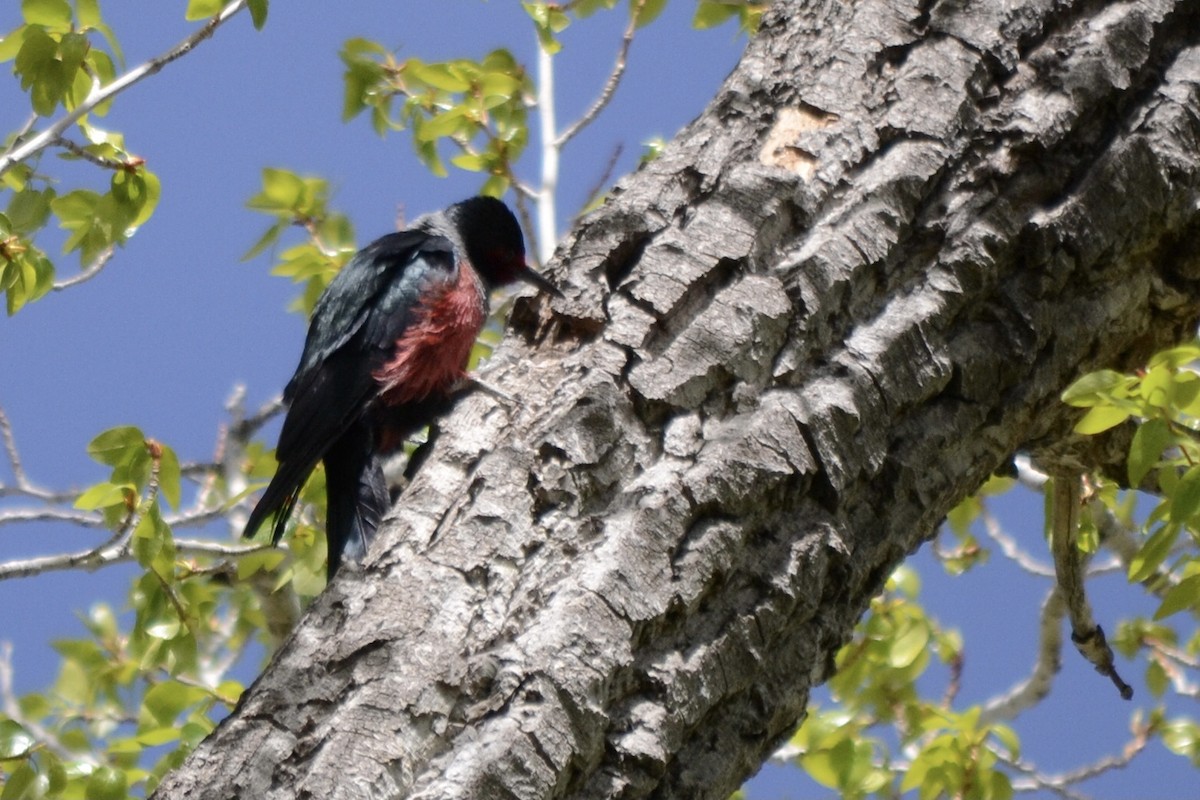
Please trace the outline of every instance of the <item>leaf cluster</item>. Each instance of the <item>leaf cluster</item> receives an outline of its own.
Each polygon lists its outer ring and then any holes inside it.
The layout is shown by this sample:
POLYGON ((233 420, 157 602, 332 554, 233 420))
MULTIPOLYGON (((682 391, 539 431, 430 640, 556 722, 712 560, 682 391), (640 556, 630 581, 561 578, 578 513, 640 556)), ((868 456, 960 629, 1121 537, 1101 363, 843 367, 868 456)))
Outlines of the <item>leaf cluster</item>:
POLYGON ((499 197, 508 189, 512 180, 512 165, 520 158, 528 142, 527 113, 532 104, 532 83, 526 71, 507 49, 496 49, 479 60, 463 59, 429 63, 414 56, 401 60, 377 43, 360 38, 347 41, 340 55, 345 66, 343 119, 348 120, 368 111, 373 128, 381 136, 390 131, 409 130, 418 159, 435 175, 447 175, 441 145, 448 144, 454 153, 450 161, 460 169, 488 175, 480 193, 499 197))
MULTIPOLYGON (((36 162, 15 163, 1 173, 0 193, 9 195, 0 218, 0 290, 5 291, 7 314, 12 315, 28 303, 45 295, 54 286, 54 263, 34 241, 53 216, 67 233, 63 252, 79 252, 82 265, 94 264, 115 246, 122 245, 152 215, 160 196, 159 180, 142 159, 129 152, 120 133, 108 132, 94 124, 92 117, 106 115, 112 101, 104 101, 73 121, 82 142, 57 137, 58 153, 63 159, 87 161, 111 174, 103 191, 81 188, 64 191, 38 170, 36 162)), ((13 61, 13 70, 30 99, 33 116, 23 131, 8 137, 3 146, 10 153, 40 118, 50 116, 60 109, 73 114, 82 102, 115 80, 122 57, 116 38, 101 16, 98 0, 76 0, 74 8, 65 0, 22 0, 23 23, 0 39, 0 62, 13 61)))
POLYGON ((796 753, 795 760, 815 781, 845 797, 892 796, 916 789, 920 798, 963 797, 986 799, 1011 797, 1013 792, 1009 776, 998 766, 998 753, 1014 758, 1020 749, 1017 735, 1006 725, 982 722, 977 705, 960 712, 952 710, 950 694, 937 702, 926 699, 918 689, 935 657, 954 674, 962 664, 963 643, 959 632, 942 628, 918 603, 920 580, 910 567, 900 566, 891 577, 883 594, 873 600, 869 614, 859 625, 852 640, 837 655, 837 672, 828 685, 835 707, 813 709, 787 748, 796 753))

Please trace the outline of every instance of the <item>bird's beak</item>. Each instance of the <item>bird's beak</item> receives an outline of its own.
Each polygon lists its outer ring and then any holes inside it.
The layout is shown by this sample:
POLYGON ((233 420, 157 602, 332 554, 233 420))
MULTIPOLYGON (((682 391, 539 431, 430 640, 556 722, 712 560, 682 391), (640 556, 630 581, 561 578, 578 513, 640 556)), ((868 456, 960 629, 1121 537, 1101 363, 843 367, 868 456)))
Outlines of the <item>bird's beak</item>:
POLYGON ((523 265, 517 274, 517 279, 527 283, 533 285, 557 298, 563 298, 562 294, 550 281, 527 265, 523 265))

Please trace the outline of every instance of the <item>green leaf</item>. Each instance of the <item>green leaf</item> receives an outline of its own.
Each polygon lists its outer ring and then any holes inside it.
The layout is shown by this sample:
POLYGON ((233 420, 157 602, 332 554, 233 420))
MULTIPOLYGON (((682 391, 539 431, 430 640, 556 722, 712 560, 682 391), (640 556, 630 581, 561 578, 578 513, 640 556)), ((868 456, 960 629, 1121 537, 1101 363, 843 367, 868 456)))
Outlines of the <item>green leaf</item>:
POLYGON ((454 63, 423 63, 417 62, 409 70, 410 74, 418 80, 428 85, 441 90, 454 93, 461 93, 467 91, 471 85, 470 81, 463 77, 460 70, 456 69, 454 63))
POLYGON ((99 7, 99 0, 76 0, 76 6, 77 20, 81 28, 96 28, 102 24, 102 19, 99 7))
POLYGON ((1128 409, 1105 405, 1098 405, 1091 408, 1076 424, 1073 430, 1077 433, 1088 435, 1096 434, 1112 428, 1124 422, 1132 416, 1132 412, 1128 409))
POLYGON ((1154 615, 1154 620, 1160 620, 1181 611, 1200 607, 1200 575, 1192 575, 1173 586, 1167 591, 1154 615))
POLYGON ((492 175, 484 184, 480 190, 480 194, 487 196, 499 198, 503 196, 508 189, 510 183, 508 177, 501 175, 492 175))
POLYGON ((65 0, 22 0, 22 14, 27 24, 41 25, 54 29, 70 29, 72 18, 70 4, 65 0))
POLYGON ((223 6, 223 0, 189 0, 185 14, 185 18, 190 21, 210 18, 220 12, 223 6))
POLYGON ((1165 365, 1173 369, 1177 369, 1193 362, 1200 361, 1200 343, 1194 342, 1178 346, 1161 351, 1150 358, 1147 364, 1147 369, 1152 369, 1161 365, 1165 365))
POLYGON ((166 727, 153 728, 140 733, 135 738, 138 743, 147 747, 161 746, 170 742, 177 741, 180 737, 180 730, 172 726, 164 726, 166 727))
POLYGON ((895 669, 902 669, 912 665, 927 647, 929 640, 929 631, 926 626, 919 624, 912 624, 907 627, 892 641, 888 650, 888 664, 895 669))
POLYGON ((801 758, 801 765, 812 779, 826 788, 835 789, 839 787, 839 777, 832 750, 820 750, 815 752, 807 753, 801 758))
MULTIPOLYGON (((146 626, 145 631, 146 635, 156 639, 167 640, 173 639, 180 634, 183 629, 182 623, 176 618, 168 618, 146 626)), ((161 687, 167 684, 160 684, 161 687)))
POLYGON ((85 791, 85 800, 125 800, 128 796, 128 781, 124 771, 106 766, 101 766, 94 771, 88 779, 85 791))
POLYGON ((145 437, 141 430, 133 426, 118 426, 105 431, 96 436, 87 447, 88 454, 95 460, 103 464, 114 466, 129 462, 136 452, 145 452, 145 437))
POLYGON ((281 235, 290 225, 290 220, 283 218, 272 224, 242 257, 243 261, 251 260, 262 252, 276 243, 281 235))
POLYGON ((14 59, 22 46, 24 40, 25 26, 19 26, 0 39, 0 63, 14 59))
POLYGON ((39 784, 41 778, 31 762, 27 759, 17 767, 7 778, 0 793, 0 800, 27 800, 44 796, 45 790, 39 784))
POLYGON ((1157 698, 1161 698, 1170 684, 1170 679, 1163 667, 1156 659, 1148 664, 1145 674, 1145 682, 1151 695, 1157 698))
POLYGON ((173 508, 179 510, 181 501, 181 467, 177 455, 173 449, 165 445, 161 445, 162 449, 159 465, 159 490, 161 494, 173 508))
POLYGON ((1064 403, 1076 406, 1093 406, 1100 400, 1111 396, 1119 389, 1125 388, 1132 380, 1123 374, 1112 370, 1102 370, 1085 375, 1077 380, 1062 393, 1061 398, 1064 403))
POLYGON ((237 573, 239 581, 243 581, 260 571, 269 572, 275 569, 286 557, 286 553, 277 549, 264 549, 264 550, 243 556, 237 560, 237 573))
POLYGON ((50 205, 56 194, 53 188, 47 187, 39 191, 31 186, 27 186, 22 190, 15 193, 9 203, 6 216, 10 222, 11 230, 28 235, 45 225, 51 210, 50 205))
POLYGON ((248 0, 248 6, 254 27, 260 31, 264 26, 267 18, 268 10, 268 0, 248 0))
POLYGON ((1176 486, 1170 498, 1170 512, 1172 520, 1184 525, 1188 524, 1200 508, 1200 465, 1189 468, 1176 486))
POLYGON ((1171 440, 1171 435, 1167 422, 1161 418, 1154 418, 1148 420, 1139 426, 1131 442, 1127 465, 1130 486, 1135 487, 1140 486, 1144 478, 1158 462, 1164 450, 1171 440))
POLYGON ((1130 582, 1141 582, 1150 578, 1163 562, 1169 553, 1181 530, 1180 525, 1172 523, 1161 527, 1145 542, 1130 561, 1128 578, 1130 582))
POLYGON ((135 492, 135 487, 128 484, 115 484, 108 482, 101 482, 85 490, 74 502, 74 508, 82 510, 96 510, 125 504, 127 496, 135 492))
POLYGON ((299 205, 305 189, 303 180, 296 174, 286 170, 267 167, 262 170, 262 191, 248 201, 247 206, 252 209, 266 211, 291 211, 299 205))
POLYGON ((469 109, 463 105, 458 105, 443 113, 430 117, 414 127, 413 134, 418 140, 432 142, 439 138, 460 133, 468 133, 472 122, 467 116, 469 109))
POLYGON ((630 0, 631 12, 636 14, 636 23, 637 27, 642 27, 649 24, 659 17, 665 6, 667 0, 630 0))
POLYGON ((35 738, 18 723, 11 719, 0 720, 0 760, 25 757, 36 743, 35 738))
POLYGON ((701 30, 715 27, 723 23, 738 13, 737 9, 733 4, 719 0, 701 0, 698 4, 692 21, 693 27, 701 30))
POLYGON ((21 88, 29 91, 33 110, 43 116, 51 115, 70 83, 58 58, 58 43, 40 26, 26 27, 21 47, 15 56, 14 69, 21 77, 21 88))
POLYGON ((619 0, 577 0, 572 5, 574 13, 580 18, 587 18, 599 10, 604 9, 613 9, 619 0))
POLYGON ((1142 376, 1138 386, 1138 393, 1148 405, 1161 408, 1167 405, 1170 399, 1171 387, 1173 380, 1173 373, 1163 364, 1147 371, 1142 376))
POLYGON ((1005 747, 1009 755, 1012 759, 1020 758, 1020 741, 1018 736, 1014 730, 1006 725, 1000 724, 994 724, 990 730, 991 734, 1005 747))
POLYGON ((484 157, 479 154, 473 153, 462 153, 451 158, 451 163, 460 168, 466 171, 477 172, 482 170, 487 165, 484 157))
POLYGON ((156 206, 160 195, 160 186, 157 176, 141 167, 131 170, 121 170, 116 172, 111 179, 111 195, 122 211, 121 218, 126 221, 122 228, 136 228, 147 220, 156 206))

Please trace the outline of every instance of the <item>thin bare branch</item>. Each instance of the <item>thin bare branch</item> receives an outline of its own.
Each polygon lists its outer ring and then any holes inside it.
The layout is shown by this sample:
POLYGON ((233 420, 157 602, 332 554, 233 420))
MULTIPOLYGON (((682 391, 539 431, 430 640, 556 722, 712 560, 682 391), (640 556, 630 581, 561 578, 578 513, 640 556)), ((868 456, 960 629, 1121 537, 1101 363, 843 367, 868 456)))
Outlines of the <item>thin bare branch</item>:
POLYGON ((247 0, 233 0, 204 25, 169 50, 126 72, 107 85, 94 87, 87 97, 77 106, 26 141, 16 144, 0 157, 0 176, 15 165, 37 154, 52 144, 72 125, 99 105, 145 78, 157 73, 166 65, 188 53, 204 40, 210 38, 219 26, 247 6, 247 0))
POLYGON ((5 511, 0 511, 0 526, 17 523, 38 522, 66 522, 83 527, 102 529, 107 527, 102 517, 95 513, 63 508, 48 507, 35 509, 13 509, 5 511))
POLYGON ((65 149, 74 155, 97 166, 114 171, 123 170, 129 167, 131 163, 101 156, 89 151, 83 146, 64 136, 59 136, 54 139, 53 143, 65 149))
POLYGON ((981 515, 985 533, 1000 547, 1002 553, 1025 571, 1036 576, 1052 578, 1055 574, 1053 568, 1049 565, 1037 560, 1033 556, 1021 549, 1015 540, 1004 531, 998 520, 985 505, 981 515))
POLYGON ((16 445, 11 423, 5 412, 0 407, 0 433, 17 488, 27 491, 30 487, 30 483, 26 474, 16 445))
POLYGON ((113 243, 104 248, 88 266, 72 277, 54 283, 52 287, 53 291, 61 291, 87 281, 99 274, 112 258, 116 249, 117 244, 113 243))
POLYGON ((584 209, 588 207, 597 200, 604 191, 604 187, 610 182, 618 161, 624 149, 623 144, 618 143, 614 148, 603 170, 585 195, 584 209))
POLYGON ((630 21, 625 30, 614 66, 599 95, 588 110, 554 140, 553 145, 556 149, 560 149, 595 119, 610 102, 626 70, 629 50, 636 32, 636 23, 645 0, 638 0, 631 11, 630 21))
POLYGON ((1041 776, 1046 787, 1068 787, 1096 777, 1106 772, 1128 766, 1145 748, 1149 739, 1149 728, 1143 725, 1133 730, 1133 737, 1125 746, 1119 754, 1105 757, 1093 763, 1077 769, 1056 775, 1041 776))
POLYGON ((28 577, 45 573, 79 568, 94 569, 111 564, 130 561, 134 558, 127 548, 119 543, 100 548, 92 548, 75 552, 8 561, 0 564, 0 580, 28 577))
POLYGON ((175 539, 176 552, 187 555, 202 555, 235 558, 272 549, 273 545, 264 543, 254 544, 232 544, 206 540, 194 539, 175 539))
MULTIPOLYGON (((264 425, 284 409, 284 403, 281 395, 275 395, 251 414, 243 417, 240 412, 234 417, 235 421, 231 425, 231 434, 243 439, 249 439, 264 425)), ((244 386, 235 387, 234 393, 226 405, 226 409, 233 417, 235 408, 241 408, 234 402, 239 390, 244 394, 244 386)), ((218 461, 222 460, 218 457, 218 461)))
POLYGON ((984 724, 1013 719, 1022 712, 1033 707, 1050 693, 1055 676, 1061 668, 1062 635, 1061 622, 1066 613, 1066 606, 1060 591, 1056 588, 1049 593, 1042 606, 1039 624, 1039 644, 1033 669, 1028 677, 1005 693, 984 703, 981 718, 984 724))

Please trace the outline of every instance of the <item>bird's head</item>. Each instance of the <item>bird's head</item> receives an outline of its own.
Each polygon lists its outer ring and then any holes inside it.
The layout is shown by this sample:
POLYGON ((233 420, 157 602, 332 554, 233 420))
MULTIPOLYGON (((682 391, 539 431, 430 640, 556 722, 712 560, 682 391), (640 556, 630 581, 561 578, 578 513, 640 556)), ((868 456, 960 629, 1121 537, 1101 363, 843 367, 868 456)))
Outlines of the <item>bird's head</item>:
POLYGON ((557 296, 562 295, 550 282, 526 264, 523 236, 518 221, 508 207, 498 199, 480 196, 470 198, 450 206, 446 213, 467 252, 467 257, 488 288, 492 289, 518 281, 529 283, 557 296))

